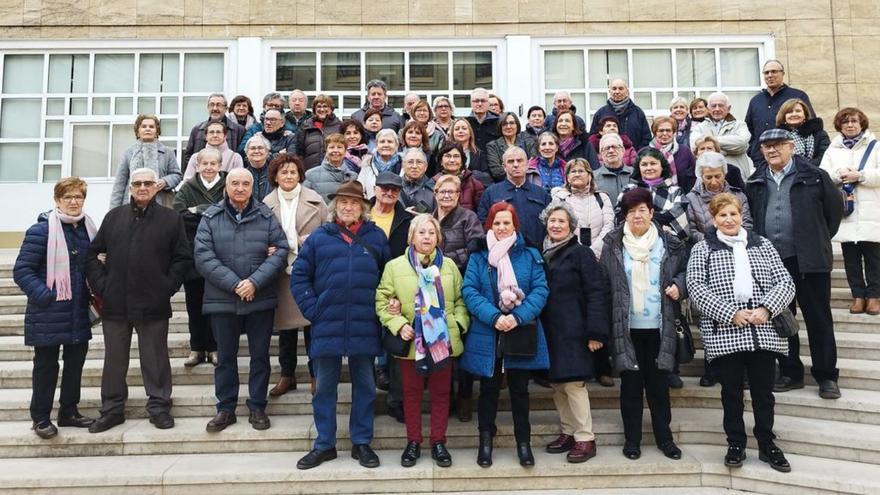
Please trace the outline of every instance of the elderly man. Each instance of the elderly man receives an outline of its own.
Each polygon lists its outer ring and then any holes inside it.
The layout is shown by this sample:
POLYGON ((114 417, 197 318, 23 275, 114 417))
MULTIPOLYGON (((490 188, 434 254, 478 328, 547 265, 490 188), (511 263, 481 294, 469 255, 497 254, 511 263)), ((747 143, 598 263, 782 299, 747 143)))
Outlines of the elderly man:
POLYGON ((402 127, 402 117, 391 106, 387 104, 387 91, 385 83, 381 80, 375 79, 368 82, 366 87, 367 93, 367 101, 362 108, 355 112, 351 118, 363 124, 365 112, 371 108, 381 111, 382 115, 382 129, 391 129, 397 133, 402 127))
POLYGON ((599 121, 608 116, 616 117, 620 123, 619 128, 620 133, 629 136, 635 148, 639 149, 649 144, 652 136, 644 111, 633 102, 630 98, 627 82, 622 79, 613 79, 609 86, 609 98, 607 104, 597 110, 593 117, 589 133, 595 135, 598 131, 599 121))
POLYGON ((269 109, 264 113, 263 120, 263 130, 255 134, 263 136, 270 143, 269 154, 286 153, 297 154, 295 135, 292 131, 288 130, 284 127, 285 120, 282 111, 277 109, 269 109))
POLYGON ((720 151, 727 159, 728 163, 737 166, 744 177, 749 177, 754 170, 752 161, 747 153, 751 136, 747 126, 744 122, 736 120, 731 113, 731 108, 728 96, 721 92, 715 92, 710 95, 708 99, 709 116, 703 121, 693 126, 690 137, 691 148, 695 148, 695 143, 704 136, 712 136, 717 140, 720 146, 720 151))
POLYGON ((307 98, 304 92, 299 89, 294 89, 290 94, 288 101, 290 109, 285 115, 285 127, 295 133, 297 133, 300 127, 307 119, 311 118, 313 114, 307 107, 307 98))
MULTIPOLYGON (((270 92, 263 97, 263 110, 257 122, 247 128, 246 132, 241 141, 241 143, 236 151, 244 155, 244 144, 254 135, 265 130, 265 114, 270 110, 276 110, 283 113, 284 107, 284 98, 280 93, 274 92, 270 92)), ((294 133, 298 130, 297 126, 289 122, 285 119, 283 122, 285 130, 294 133)))
POLYGON ((257 134, 249 139, 245 147, 246 157, 244 169, 249 171, 253 177, 253 190, 252 195, 259 200, 263 199, 271 192, 272 188, 268 178, 268 167, 270 159, 270 142, 261 134, 257 134))
MULTIPOLYGON (((561 112, 568 110, 576 114, 576 107, 574 106, 569 92, 565 91, 557 91, 554 95, 552 112, 544 119, 543 129, 552 129, 556 119, 556 116, 561 112)), ((575 115, 578 129, 585 130, 586 126, 585 122, 580 116, 575 115)), ((531 118, 531 108, 528 116, 531 118)))
POLYGON ((420 100, 420 96, 414 92, 408 92, 404 97, 404 106, 403 111, 401 114, 402 122, 402 126, 406 124, 410 120, 413 118, 412 113, 415 106, 420 100))
POLYGON ((309 355, 314 365, 317 387, 312 403, 317 436, 312 450, 297 462, 298 469, 310 469, 336 457, 336 423, 337 391, 341 376, 342 359, 346 356, 351 377, 352 399, 349 427, 352 449, 351 454, 363 467, 374 468, 379 466, 380 460, 370 446, 373 434, 374 405, 376 393, 373 372, 373 359, 381 353, 380 328, 375 312, 375 294, 384 265, 390 259, 386 235, 368 217, 368 205, 364 199, 363 185, 356 181, 348 181, 340 186, 329 204, 333 222, 322 225, 312 232, 304 243, 293 266, 291 281, 291 291, 302 313, 312 323, 309 355))
POLYGON ((470 99, 471 103, 471 114, 466 118, 473 131, 476 146, 483 156, 486 156, 486 148, 489 142, 493 141, 501 137, 499 126, 498 115, 489 111, 489 92, 483 88, 477 88, 472 91, 470 99))
MULTIPOLYGON (((830 303, 833 260, 831 239, 836 233, 842 219, 843 207, 840 192, 825 171, 813 165, 808 159, 794 155, 794 143, 784 130, 773 129, 763 132, 758 141, 765 160, 748 180, 746 191, 751 209, 755 232, 770 239, 796 284, 796 301, 802 312, 807 331, 812 362, 811 373, 818 384, 820 397, 827 399, 839 399, 836 344, 830 303)), ((804 387, 804 366, 799 357, 800 339, 796 336, 789 338, 789 353, 782 361, 781 374, 774 387, 774 391, 783 392, 804 387)))
POLYGON ((213 121, 222 121, 227 127, 226 141, 230 150, 237 150, 244 137, 246 130, 233 118, 228 118, 226 114, 227 102, 225 96, 219 92, 209 95, 207 107, 209 112, 209 118, 193 127, 190 133, 189 138, 180 163, 184 164, 188 164, 191 156, 206 147, 207 142, 206 135, 206 129, 208 124, 213 121))
POLYGON ((206 279, 202 313, 209 315, 218 353, 218 364, 214 371, 217 414, 207 425, 207 432, 219 432, 237 421, 235 411, 239 393, 238 354, 240 334, 247 333, 250 358, 247 407, 250 411, 249 420, 254 429, 263 430, 270 428, 270 421, 265 412, 270 371, 269 348, 277 302, 276 278, 286 265, 288 245, 285 233, 270 208, 252 196, 253 178, 245 169, 233 169, 226 178, 226 198, 205 211, 195 237, 194 248, 196 269, 206 279))
POLYGON ((419 148, 409 148, 402 158, 402 164, 403 182, 400 201, 407 207, 419 213, 432 213, 435 208, 434 191, 433 193, 434 183, 426 174, 428 163, 425 155, 419 148))
POLYGON ((607 133, 600 140, 599 152, 604 164, 594 171, 596 189, 607 193, 614 208, 622 190, 628 184, 633 173, 633 167, 623 165, 624 145, 619 135, 615 133, 607 133))
POLYGON ((511 146, 505 152, 502 157, 506 175, 506 179, 490 186, 486 189, 480 200, 477 213, 481 222, 485 222, 492 205, 500 201, 505 201, 512 204, 516 210, 520 221, 520 230, 530 246, 541 249, 545 233, 543 225, 538 216, 550 202, 552 198, 545 189, 526 180, 526 171, 528 167, 526 154, 524 150, 517 146, 511 146))
POLYGON ((804 101, 813 115, 815 115, 808 95, 803 91, 786 85, 783 80, 785 72, 782 63, 776 59, 766 60, 762 68, 763 78, 767 87, 751 99, 744 120, 752 137, 749 148, 749 155, 755 164, 762 161, 763 157, 757 138, 766 130, 776 128, 776 117, 780 108, 785 101, 794 98, 804 101))
POLYGON ((178 290, 192 266, 192 253, 181 217, 175 211, 157 204, 154 197, 159 190, 157 172, 148 168, 140 168, 132 172, 130 180, 131 202, 108 211, 89 249, 86 269, 90 289, 103 300, 103 332, 105 348, 101 392, 102 401, 101 416, 88 428, 91 433, 103 432, 125 421, 124 410, 128 394, 127 375, 129 364, 132 330, 137 329, 139 356, 144 387, 148 397, 146 408, 152 424, 161 429, 173 428, 174 420, 170 414, 172 386, 167 340, 168 328, 171 311, 170 297, 178 290))

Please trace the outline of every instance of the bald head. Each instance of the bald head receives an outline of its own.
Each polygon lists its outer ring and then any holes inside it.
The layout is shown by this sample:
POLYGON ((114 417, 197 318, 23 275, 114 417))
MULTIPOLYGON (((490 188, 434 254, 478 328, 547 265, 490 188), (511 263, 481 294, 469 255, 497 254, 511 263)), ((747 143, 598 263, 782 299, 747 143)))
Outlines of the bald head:
POLYGON ((629 95, 627 81, 618 78, 611 81, 609 88, 609 95, 611 99, 615 102, 620 102, 625 100, 629 95))
POLYGON ((229 171, 226 180, 226 194, 230 202, 236 209, 241 210, 246 207, 252 195, 253 189, 253 176, 247 169, 241 168, 236 168, 229 171))
POLYGON ((571 97, 568 91, 557 91, 554 95, 553 105, 557 112, 558 113, 565 111, 570 109, 572 105, 571 97))

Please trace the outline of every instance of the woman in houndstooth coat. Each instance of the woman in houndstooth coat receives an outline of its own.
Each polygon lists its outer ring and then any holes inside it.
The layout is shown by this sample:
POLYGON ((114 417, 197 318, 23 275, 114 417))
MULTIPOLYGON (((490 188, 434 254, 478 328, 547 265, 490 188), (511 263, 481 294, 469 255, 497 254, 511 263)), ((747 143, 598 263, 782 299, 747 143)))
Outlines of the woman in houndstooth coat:
POLYGON ((728 193, 720 193, 711 200, 709 206, 715 225, 692 250, 687 269, 687 286, 691 298, 701 310, 700 328, 705 355, 719 378, 722 386, 721 396, 724 413, 723 423, 729 446, 725 461, 728 467, 740 467, 745 458, 746 436, 743 418, 743 372, 748 374, 755 421, 754 433, 758 443, 760 460, 767 462, 776 470, 787 472, 791 469, 782 452, 773 444, 774 399, 772 391, 775 374, 775 354, 786 354, 788 350, 787 340, 779 336, 774 329, 772 318, 780 314, 791 302, 795 294, 795 285, 770 241, 742 227, 742 205, 737 197, 728 193))

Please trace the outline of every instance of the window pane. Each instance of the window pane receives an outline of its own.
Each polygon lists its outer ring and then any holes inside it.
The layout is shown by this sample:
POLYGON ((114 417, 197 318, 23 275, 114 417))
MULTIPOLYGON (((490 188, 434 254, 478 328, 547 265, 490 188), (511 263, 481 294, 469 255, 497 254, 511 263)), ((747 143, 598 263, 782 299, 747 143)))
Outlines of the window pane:
POLYGON ((47 142, 44 147, 44 159, 54 161, 61 160, 62 152, 62 143, 58 142, 47 142))
POLYGON ((659 90, 656 94, 657 109, 668 110, 669 104, 673 97, 673 92, 659 92, 659 90))
POLYGON ((668 87, 672 85, 672 63, 671 50, 667 49, 639 49, 633 51, 633 86, 642 88, 668 87))
POLYGON ((110 109, 111 101, 109 97, 102 97, 100 98, 94 98, 92 104, 92 115, 110 115, 110 109))
POLYGON ((278 53, 276 56, 276 89, 280 91, 291 91, 295 89, 300 89, 304 91, 312 91, 316 90, 316 80, 317 76, 316 67, 316 53, 312 52, 306 52, 302 53, 278 53))
POLYGON ((63 116, 65 113, 65 100, 62 98, 47 98, 47 115, 54 116, 63 116))
POLYGON ((115 108, 114 113, 117 115, 129 115, 133 114, 133 99, 128 97, 123 98, 115 98, 115 108))
POLYGON ((185 55, 184 84, 184 91, 189 92, 207 92, 222 91, 224 86, 224 58, 223 54, 217 53, 196 54, 190 53, 185 55))
POLYGON ((88 112, 88 102, 87 98, 70 98, 70 115, 86 115, 88 112))
POLYGON ((43 55, 6 55, 4 59, 3 84, 3 92, 8 94, 15 93, 42 93, 43 83, 43 67, 44 59, 43 55))
MULTIPOLYGON (((111 158, 110 162, 111 166, 110 176, 115 176, 118 165, 126 149, 133 143, 134 139, 131 125, 115 124, 112 127, 112 139, 111 158)), ((163 135, 165 132, 164 127, 165 123, 163 120, 163 135)), ((176 149, 174 145, 170 149, 176 149)))
POLYGON ((139 83, 138 87, 140 92, 177 92, 179 88, 179 54, 143 54, 140 56, 139 79, 139 83))
POLYGON ((153 97, 139 97, 138 100, 138 114, 156 114, 156 99, 153 97))
POLYGON ((60 54, 58 55, 50 55, 49 62, 49 81, 48 88, 50 93, 84 93, 88 91, 89 64, 89 56, 85 54, 60 54))
POLYGON ((492 56, 491 52, 453 52, 453 88, 459 90, 471 90, 478 87, 489 89, 493 88, 492 75, 492 56))
POLYGON ((443 90, 448 89, 448 54, 445 52, 412 52, 409 59, 410 89, 415 90, 443 90))
POLYGON ((387 104, 399 112, 402 111, 404 104, 404 95, 388 95, 387 100, 387 104))
POLYGON ((186 130, 187 134, 192 127, 206 119, 208 115, 205 104, 205 97, 187 97, 183 99, 183 110, 182 129, 186 130))
POLYGON ((162 135, 167 136, 179 136, 178 125, 178 120, 176 119, 166 118, 161 120, 161 125, 162 135))
POLYGON ((107 177, 109 134, 109 126, 105 124, 91 124, 87 125, 73 125, 73 143, 71 172, 72 176, 85 177, 107 177))
POLYGON ((679 91, 678 94, 680 97, 684 98, 686 102, 690 103, 695 97, 695 92, 691 91, 679 91))
POLYGON ((353 113, 362 106, 361 97, 357 95, 344 95, 343 98, 343 109, 345 116, 353 113))
POLYGON ((63 122, 59 120, 47 120, 46 123, 45 138, 59 138, 63 137, 63 122))
POLYGON ((545 86, 548 89, 555 89, 582 88, 585 81, 584 74, 584 59, 582 50, 547 50, 545 54, 544 62, 545 86))
POLYGON ((0 138, 39 138, 41 127, 41 116, 42 112, 40 99, 4 99, 2 103, 2 115, 0 115, 0 138))
MULTIPOLYGON (((178 98, 174 97, 162 97, 160 103, 161 107, 160 110, 161 114, 174 114, 178 113, 178 98)), ((199 98, 189 98, 192 99, 201 99, 199 98)))
POLYGON ((721 79, 721 84, 726 87, 737 86, 760 86, 761 82, 758 52, 757 48, 729 48, 731 49, 720 49, 721 79))
POLYGON ((35 143, 6 143, 0 145, 0 182, 36 182, 38 175, 39 145, 35 143))
POLYGON ((738 119, 744 119, 747 110, 751 99, 753 97, 759 92, 755 91, 725 91, 725 93, 729 99, 731 107, 731 113, 738 119))
POLYGON ((116 93, 133 91, 134 85, 134 54, 99 54, 95 56, 94 92, 116 93))
POLYGON ((676 55, 678 85, 686 87, 691 86, 703 87, 708 86, 716 86, 715 49, 678 49, 676 55))
POLYGON ((607 93, 590 93, 590 109, 592 113, 597 110, 606 104, 608 99, 607 93))
POLYGON ((388 90, 404 90, 404 54, 401 52, 371 52, 366 54, 366 80, 379 79, 385 82, 388 90))
POLYGON ((637 105, 643 109, 653 109, 652 97, 650 92, 635 92, 633 95, 633 99, 637 105))
POLYGON ((352 52, 330 52, 321 54, 321 90, 349 90, 356 91, 361 89, 360 78, 360 54, 352 52))
POLYGON ((588 56, 589 74, 589 87, 594 89, 607 88, 612 79, 619 78, 629 81, 626 50, 589 50, 588 56))
POLYGON ((43 183, 53 183, 61 179, 61 164, 53 165, 48 164, 44 165, 43 172, 43 183))
POLYGON ((456 108, 456 116, 462 116, 470 114, 470 97, 467 95, 455 95, 453 98, 453 103, 456 108))

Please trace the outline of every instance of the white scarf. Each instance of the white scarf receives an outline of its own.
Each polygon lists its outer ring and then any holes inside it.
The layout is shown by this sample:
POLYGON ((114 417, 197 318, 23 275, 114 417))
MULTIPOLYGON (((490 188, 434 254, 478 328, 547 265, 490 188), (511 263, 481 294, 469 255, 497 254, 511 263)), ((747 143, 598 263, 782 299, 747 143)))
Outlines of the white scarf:
POLYGON ((717 230, 716 233, 719 240, 726 245, 732 247, 734 258, 734 297, 737 302, 746 303, 753 297, 753 287, 750 262, 747 253, 747 233, 745 229, 741 228, 736 236, 728 236, 717 230))
POLYGON ((653 222, 643 236, 637 236, 632 232, 628 223, 624 223, 624 230, 623 243, 626 250, 633 262, 630 284, 631 298, 634 311, 638 313, 644 311, 646 294, 649 287, 649 274, 650 254, 653 247, 658 238, 658 231, 653 222))
POLYGON ((210 191, 221 179, 221 175, 218 173, 213 180, 209 182, 204 179, 200 174, 198 176, 200 181, 205 188, 206 190, 210 191))
POLYGON ((289 245, 287 270, 289 270, 298 253, 298 238, 296 222, 296 217, 298 205, 298 199, 302 189, 301 184, 297 184, 294 189, 288 192, 283 191, 280 187, 276 189, 281 212, 282 226, 285 232, 289 245))

